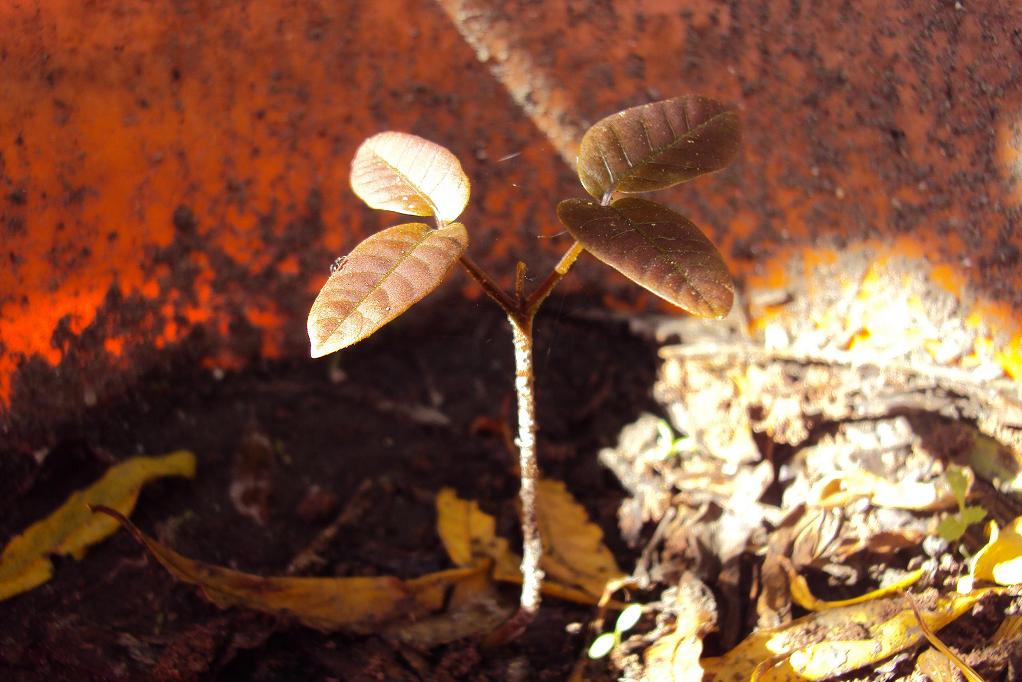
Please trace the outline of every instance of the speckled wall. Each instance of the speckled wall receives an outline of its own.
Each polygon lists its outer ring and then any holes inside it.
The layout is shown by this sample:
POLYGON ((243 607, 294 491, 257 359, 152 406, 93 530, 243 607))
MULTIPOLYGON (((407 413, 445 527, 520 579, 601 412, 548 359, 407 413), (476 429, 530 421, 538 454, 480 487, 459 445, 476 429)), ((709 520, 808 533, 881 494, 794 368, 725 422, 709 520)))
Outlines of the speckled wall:
MULTIPOLYGON (((59 419, 123 385, 186 339, 199 344, 209 367, 234 368, 253 358, 307 353, 304 318, 332 260, 371 231, 398 221, 363 208, 347 188, 348 162, 364 136, 386 129, 408 130, 446 145, 460 157, 474 184, 473 201, 464 216, 474 257, 509 279, 516 258, 546 267, 569 245, 553 215, 559 198, 582 195, 568 163, 585 126, 620 108, 691 91, 736 105, 745 124, 745 147, 735 167, 664 196, 712 234, 746 292, 754 333, 787 315, 812 316, 819 287, 854 280, 860 300, 879 262, 923 279, 955 300, 956 315, 974 330, 972 355, 985 353, 1009 375, 1018 374, 1022 173, 1022 9, 1016 2, 774 2, 634 0, 549 3, 440 0, 434 2, 82 2, 41 0, 0 5, 0 428, 14 438, 28 425, 59 419)), ((567 283, 599 282, 612 306, 643 306, 648 298, 608 270, 584 266, 567 283)), ((852 343, 878 331, 844 319, 852 343)), ((448 287, 474 296, 472 284, 459 274, 448 287)), ((961 350, 941 362, 968 362, 961 350)))

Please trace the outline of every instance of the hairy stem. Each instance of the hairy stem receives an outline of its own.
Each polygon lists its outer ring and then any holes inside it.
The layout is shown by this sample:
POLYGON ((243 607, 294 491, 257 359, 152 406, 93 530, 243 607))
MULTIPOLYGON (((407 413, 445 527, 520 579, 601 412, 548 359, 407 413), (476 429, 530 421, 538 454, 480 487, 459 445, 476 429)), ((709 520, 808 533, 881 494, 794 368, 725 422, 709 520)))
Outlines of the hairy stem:
POLYGON ((521 512, 520 516, 523 544, 521 569, 523 582, 518 611, 489 637, 489 643, 494 644, 506 642, 518 636, 534 618, 540 606, 542 581, 544 574, 539 565, 542 554, 542 542, 537 522, 536 503, 536 488, 539 475, 536 452, 536 434, 532 332, 533 314, 508 314, 509 322, 512 328, 515 360, 515 383, 518 411, 518 430, 515 442, 519 452, 521 512))
POLYGON ((541 540, 536 523, 536 485, 539 475, 536 453, 536 431, 534 393, 532 316, 526 318, 509 318, 512 326, 516 366, 515 384, 518 407, 518 431, 516 442, 518 447, 521 483, 520 498, 522 505, 523 557, 522 565, 523 583, 521 608, 534 614, 540 604, 540 587, 543 575, 538 565, 542 552, 541 540))
POLYGON ((576 241, 562 257, 554 270, 530 296, 524 296, 525 265, 519 261, 516 271, 514 295, 509 297, 468 255, 461 257, 461 263, 482 288, 504 311, 512 328, 515 362, 515 386, 518 410, 517 416, 518 430, 515 442, 519 452, 521 519, 523 546, 521 569, 523 578, 519 610, 487 639, 490 644, 504 643, 518 636, 534 618, 540 606, 543 572, 540 568, 542 542, 537 522, 536 493, 539 471, 537 461, 533 353, 533 321, 540 306, 568 271, 584 248, 576 241))

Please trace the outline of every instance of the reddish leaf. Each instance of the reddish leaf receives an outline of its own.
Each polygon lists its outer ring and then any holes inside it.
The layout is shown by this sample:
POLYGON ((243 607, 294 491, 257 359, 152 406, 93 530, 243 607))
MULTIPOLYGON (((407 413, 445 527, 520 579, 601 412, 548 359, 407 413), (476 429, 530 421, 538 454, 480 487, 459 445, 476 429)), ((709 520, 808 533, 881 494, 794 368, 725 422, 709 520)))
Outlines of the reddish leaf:
POLYGON ((701 317, 724 317, 730 309, 733 301, 733 284, 722 258, 714 246, 692 222, 662 205, 636 198, 624 198, 607 207, 591 201, 574 199, 563 201, 557 206, 558 217, 580 243, 597 258, 667 301, 701 317))
POLYGON ((312 345, 311 357, 319 357, 351 345, 369 336, 436 288, 467 247, 467 234, 463 225, 455 222, 436 231, 423 223, 410 223, 389 228, 371 236, 359 244, 340 264, 324 285, 312 306, 308 320, 308 330, 312 345))
POLYGON ((442 146, 417 136, 398 132, 384 132, 368 138, 359 148, 353 160, 350 180, 353 191, 371 207, 410 215, 425 216, 437 216, 443 223, 455 220, 465 208, 469 198, 470 184, 456 156, 442 146))
POLYGON ((605 118, 593 125, 583 137, 579 150, 577 169, 581 182, 588 193, 599 200, 615 192, 644 192, 662 189, 725 167, 735 158, 740 145, 740 124, 736 113, 715 100, 697 96, 683 96, 631 108, 605 118))

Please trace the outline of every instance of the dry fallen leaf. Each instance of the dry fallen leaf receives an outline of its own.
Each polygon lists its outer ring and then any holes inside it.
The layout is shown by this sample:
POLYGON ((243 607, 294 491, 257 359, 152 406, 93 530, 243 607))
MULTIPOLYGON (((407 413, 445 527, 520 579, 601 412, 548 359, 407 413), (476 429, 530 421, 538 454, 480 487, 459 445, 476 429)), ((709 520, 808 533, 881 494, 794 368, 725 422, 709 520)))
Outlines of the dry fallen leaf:
POLYGON ((612 553, 603 543, 602 529, 590 521, 585 510, 567 490, 563 482, 543 478, 537 484, 537 520, 543 540, 544 550, 541 566, 549 577, 566 585, 577 587, 599 600, 608 583, 623 578, 624 574, 617 565, 612 553))
POLYGON ((1013 585, 1022 583, 1022 516, 1016 518, 1003 529, 999 529, 996 522, 992 521, 987 525, 988 543, 980 549, 970 562, 970 576, 974 579, 995 582, 1001 585, 1013 585))
POLYGON ((915 663, 915 672, 931 682, 956 682, 957 678, 954 665, 946 656, 936 649, 929 648, 919 654, 915 663))
POLYGON ((88 487, 72 494, 65 503, 43 520, 37 522, 11 540, 0 555, 0 601, 48 582, 54 569, 48 557, 52 555, 68 555, 81 560, 87 548, 112 534, 117 528, 117 523, 110 518, 93 515, 89 509, 90 505, 104 505, 129 515, 136 502, 142 486, 153 479, 169 476, 193 477, 195 472, 195 457, 191 452, 178 451, 163 456, 153 457, 134 457, 111 467, 99 480, 88 487))
POLYGON ((441 490, 436 499, 438 518, 438 533, 452 562, 462 567, 477 565, 484 560, 493 561, 494 579, 503 581, 520 582, 520 558, 511 552, 507 540, 496 536, 495 518, 482 512, 477 502, 459 498, 453 489, 447 488, 441 490))
MULTIPOLYGON (((865 666, 875 664, 916 644, 923 636, 913 611, 901 596, 891 596, 849 606, 830 609, 811 614, 782 627, 756 631, 723 656, 701 660, 708 682, 745 682, 756 673, 759 682, 778 682, 782 680, 822 680, 841 675, 865 666)), ((937 631, 967 612, 977 601, 994 590, 988 589, 965 594, 955 594, 939 598, 934 609, 922 611, 922 617, 931 631, 937 631)))
POLYGON ((286 618, 292 618, 305 625, 322 631, 377 632, 394 621, 406 622, 443 611, 447 590, 481 573, 481 568, 460 568, 431 574, 408 581, 389 576, 332 578, 320 577, 263 577, 188 559, 144 534, 120 514, 110 508, 96 508, 117 520, 178 580, 199 586, 207 598, 221 608, 240 606, 286 618))
POLYGON ((691 574, 686 573, 679 584, 676 599, 678 616, 673 630, 657 639, 644 653, 644 671, 643 682, 700 682, 703 678, 703 670, 698 661, 702 653, 703 636, 714 628, 716 615, 713 599, 705 585, 691 574))
POLYGON ((805 578, 797 573, 790 561, 782 560, 782 564, 788 574, 790 591, 793 601, 804 608, 811 611, 820 611, 857 604, 880 598, 906 589, 918 581, 925 573, 925 569, 918 569, 908 573, 901 579, 891 584, 856 597, 843 600, 826 601, 816 598, 811 592, 805 578))
POLYGON ((442 612, 415 620, 396 622, 385 630, 384 634, 421 649, 425 649, 493 631, 510 617, 514 610, 511 606, 501 601, 492 578, 488 574, 489 561, 477 565, 475 573, 458 581, 453 588, 442 612))
POLYGON ((931 629, 919 610, 914 600, 909 594, 905 596, 916 618, 918 626, 923 634, 934 648, 943 654, 958 669, 968 682, 983 682, 983 678, 962 658, 942 641, 931 629))
MULTIPOLYGON (((589 521, 584 509, 573 499, 562 483, 543 479, 537 487, 537 520, 544 541, 544 553, 540 565, 547 575, 542 587, 543 594, 588 605, 599 603, 607 583, 623 577, 612 555, 602 542, 602 531, 589 521)), ((519 567, 521 558, 509 549, 507 541, 496 536, 494 519, 480 510, 477 503, 461 499, 450 489, 444 489, 437 495, 438 529, 449 555, 454 563, 461 566, 477 565, 483 559, 492 560, 494 580, 520 584, 522 579, 519 567)))
MULTIPOLYGON (((868 498, 875 506, 918 511, 924 511, 950 508, 956 506, 956 496, 944 477, 929 482, 909 481, 892 482, 874 474, 861 470, 855 471, 837 472, 817 482, 810 491, 807 502, 811 506, 827 508, 842 507, 859 498, 868 498)), ((975 475, 968 469, 964 469, 970 487, 975 475)))

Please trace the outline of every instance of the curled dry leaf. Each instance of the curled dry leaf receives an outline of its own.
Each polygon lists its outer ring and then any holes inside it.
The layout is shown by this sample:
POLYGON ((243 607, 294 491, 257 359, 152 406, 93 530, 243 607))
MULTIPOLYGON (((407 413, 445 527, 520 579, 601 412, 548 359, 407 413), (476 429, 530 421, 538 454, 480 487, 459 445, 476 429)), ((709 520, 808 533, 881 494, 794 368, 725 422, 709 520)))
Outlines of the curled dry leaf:
MULTIPOLYGON (((863 470, 837 472, 829 475, 814 484, 808 496, 808 504, 815 507, 828 508, 841 508, 858 498, 867 497, 875 506, 916 511, 926 511, 950 508, 956 505, 956 496, 944 477, 927 482, 913 481, 891 482, 884 478, 863 470)), ((974 480, 974 474, 968 469, 964 469, 968 489, 974 480)))
MULTIPOLYGON (((915 613, 902 596, 891 596, 853 605, 816 612, 781 627, 757 630, 722 657, 701 659, 707 682, 744 682, 754 677, 761 682, 778 682, 782 680, 826 680, 881 661, 918 643, 922 638, 915 613)), ((967 595, 956 594, 940 597, 933 609, 920 612, 922 619, 931 631, 937 631, 966 613, 984 596, 995 590, 977 590, 967 595)))
POLYGON ((926 571, 922 568, 908 573, 898 581, 856 597, 842 600, 827 601, 819 599, 813 595, 804 576, 798 574, 793 565, 788 561, 781 561, 789 580, 789 586, 792 600, 800 606, 810 611, 820 611, 863 603, 903 591, 920 580, 926 571))
POLYGON ((367 139, 359 148, 353 160, 350 180, 353 191, 371 207, 410 215, 425 216, 436 216, 445 223, 455 220, 465 208, 469 199, 470 183, 455 155, 442 146, 412 134, 396 132, 383 132, 367 139))
POLYGON ((34 524, 11 540, 0 555, 0 601, 47 582, 52 575, 51 555, 68 555, 81 560, 87 548, 112 534, 117 528, 116 522, 106 517, 96 517, 90 510, 90 505, 106 505, 128 515, 133 508, 143 485, 153 479, 169 476, 193 477, 195 472, 195 456, 189 451, 177 451, 166 455, 153 457, 134 457, 111 467, 98 481, 86 488, 72 494, 67 501, 46 518, 34 524))
POLYGON ((740 126, 737 114, 716 100, 697 96, 684 96, 630 108, 600 120, 586 132, 580 145, 577 168, 579 178, 588 193, 598 199, 614 192, 646 192, 665 188, 726 167, 736 157, 740 144, 740 126))
POLYGON ((378 632, 396 621, 407 622, 441 611, 449 591, 460 583, 471 580, 481 572, 479 568, 462 568, 430 574, 406 581, 392 576, 330 578, 326 577, 263 577, 189 559, 143 533, 122 515, 109 508, 95 507, 97 511, 112 517, 130 532, 164 568, 180 581, 198 586, 209 600, 221 608, 239 606, 282 617, 294 619, 309 627, 328 632, 341 631, 361 633, 378 632))
POLYGON ((424 223, 410 223, 389 228, 371 236, 356 246, 325 283, 313 304, 308 319, 308 330, 312 346, 311 357, 320 357, 353 344, 367 337, 398 316, 437 287, 467 248, 467 234, 463 224, 453 223, 435 231, 424 223))
POLYGON ((1002 530, 994 521, 990 521, 987 527, 988 542, 970 561, 970 576, 975 580, 985 580, 1004 585, 1013 585, 1022 584, 1022 515, 1012 521, 1002 530))
POLYGON ((733 283, 722 258, 708 238, 691 222, 679 214, 657 203, 635 198, 623 198, 606 207, 588 200, 571 199, 563 201, 557 207, 558 217, 576 239, 597 258, 665 300, 701 317, 725 317, 733 304, 733 283))

